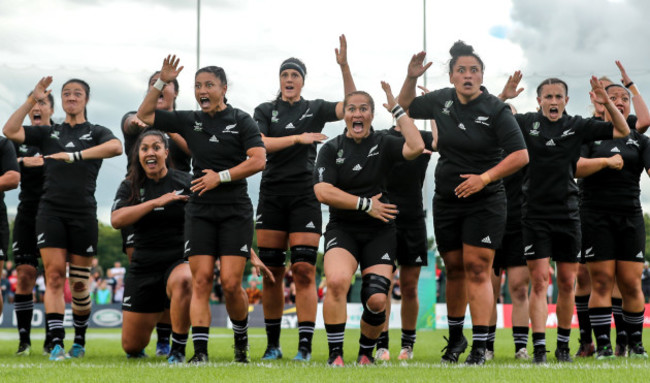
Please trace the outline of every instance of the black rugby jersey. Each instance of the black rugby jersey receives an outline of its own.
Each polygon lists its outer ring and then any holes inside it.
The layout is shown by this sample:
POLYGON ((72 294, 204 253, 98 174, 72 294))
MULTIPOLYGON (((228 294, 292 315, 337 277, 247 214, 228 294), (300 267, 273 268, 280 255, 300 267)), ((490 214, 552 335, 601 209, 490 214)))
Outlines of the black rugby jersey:
MULTIPOLYGON (((46 158, 44 168, 45 178, 39 210, 67 216, 73 218, 81 215, 96 216, 96 201, 94 196, 97 176, 102 163, 102 159, 77 161, 73 163, 46 158)), ((63 152, 78 152, 96 146, 116 138, 108 128, 84 122, 73 127, 66 123, 49 126, 39 126, 25 127, 25 144, 39 147, 43 156, 63 152)))
MULTIPOLYGON (((423 206, 422 189, 424 184, 426 173, 430 158, 430 154, 422 154, 412 161, 404 160, 396 163, 392 168, 386 181, 387 196, 391 203, 396 204, 399 211, 395 221, 398 226, 404 227, 416 225, 420 225, 422 219, 425 215, 423 206)), ((376 134, 386 134, 400 139, 403 145, 405 141, 400 131, 395 130, 395 126, 389 129, 377 131, 376 134)), ((433 136, 431 132, 427 131, 420 131, 421 136, 425 144, 426 149, 433 151, 432 144, 433 136)))
POLYGON ((525 175, 523 187, 524 199, 522 214, 524 219, 564 219, 579 220, 579 207, 578 188, 574 178, 581 145, 588 142, 596 140, 611 139, 613 135, 613 127, 611 123, 564 114, 559 121, 553 122, 549 121, 540 111, 515 115, 528 146, 529 158, 528 170, 525 175))
MULTIPOLYGON (((258 127, 248 114, 227 104, 227 109, 216 113, 213 117, 201 111, 167 111, 155 110, 155 127, 163 131, 178 133, 185 139, 192 154, 193 175, 194 179, 204 176, 203 169, 210 169, 216 172, 232 168, 247 159, 246 150, 256 147, 264 147, 258 127)), ((191 197, 191 201, 195 203, 216 204, 251 203, 247 191, 247 181, 244 179, 227 183, 222 183, 214 189, 207 191, 200 197, 195 192, 191 197)))
POLYGON ((503 158, 503 150, 508 154, 526 148, 521 132, 512 114, 510 107, 494 96, 489 94, 485 88, 481 87, 482 93, 475 99, 466 104, 461 104, 454 88, 440 89, 415 98, 409 108, 409 115, 416 119, 435 119, 438 127, 438 151, 440 155, 435 172, 435 188, 436 198, 450 199, 462 202, 470 202, 479 200, 504 188, 500 180, 489 184, 479 192, 467 198, 457 199, 454 189, 466 180, 460 177, 461 174, 481 174, 498 164, 503 158))
POLYGON ((640 177, 644 169, 648 170, 650 166, 650 138, 632 129, 628 137, 609 140, 595 141, 582 146, 581 157, 588 158, 596 158, 611 157, 619 153, 623 159, 624 164, 621 170, 605 168, 583 179, 582 186, 582 209, 610 214, 634 214, 641 213, 640 192, 640 177))
MULTIPOLYGON (((345 133, 334 138, 325 143, 319 152, 314 173, 314 184, 322 182, 329 183, 338 188, 353 195, 370 198, 382 192, 383 194, 380 200, 385 203, 389 202, 386 194, 385 181, 394 163, 403 160, 402 151, 404 140, 383 134, 377 134, 371 130, 370 135, 357 144, 352 138, 345 137, 345 133)), ((330 223, 351 223, 360 228, 386 225, 380 220, 372 217, 364 212, 356 210, 338 209, 330 206, 330 223)))
MULTIPOLYGON (((169 147, 169 153, 170 159, 174 168, 189 173, 191 169, 191 156, 187 155, 178 145, 174 140, 167 136, 169 147)), ((133 154, 133 148, 140 134, 146 130, 153 129, 157 129, 154 123, 154 127, 148 127, 140 132, 135 134, 128 134, 123 130, 125 120, 131 116, 136 114, 136 112, 129 112, 124 115, 120 124, 124 139, 124 152, 127 156, 127 173, 131 163, 133 154)))
POLYGON ((522 208, 523 200, 524 198, 522 190, 524 175, 527 170, 527 166, 510 175, 503 178, 503 182, 505 187, 507 203, 507 211, 506 232, 517 232, 521 230, 522 208))
MULTIPOLYGON (((20 204, 19 208, 31 208, 35 209, 37 207, 43 192, 44 174, 44 166, 34 167, 26 167, 22 161, 20 164, 19 162, 21 176, 20 183, 20 189, 19 198, 20 204)), ((41 155, 40 149, 36 146, 32 146, 14 143, 14 147, 16 152, 17 158, 24 157, 35 157, 41 155)))
MULTIPOLYGON (((320 133, 327 122, 337 121, 336 110, 337 102, 327 102, 321 99, 313 100, 305 100, 301 97, 300 101, 292 104, 282 100, 260 104, 255 110, 254 119, 257 123, 262 134, 268 137, 281 137, 306 133, 320 133)), ((267 162, 266 167, 262 174, 260 189, 261 193, 273 195, 297 195, 307 193, 313 186, 312 177, 316 155, 316 143, 309 145, 297 144, 273 153, 267 153, 267 162)))
MULTIPOLYGON (((13 143, 4 137, 0 137, 0 175, 4 174, 8 171, 13 171, 20 172, 17 160, 16 154, 13 143)), ((5 193, 0 191, 0 214, 4 214, 6 219, 6 206, 4 200, 5 193)))
MULTIPOLYGON (((174 201, 164 206, 156 208, 144 216, 140 220, 133 224, 134 230, 134 248, 139 249, 167 249, 172 251, 162 251, 161 254, 166 254, 177 259, 183 257, 184 237, 184 215, 185 201, 174 201)), ((181 194, 187 195, 191 194, 190 187, 191 175, 185 172, 173 169, 168 169, 168 174, 157 182, 146 177, 143 187, 139 189, 139 198, 135 201, 131 201, 131 182, 123 179, 116 194, 112 210, 114 211, 124 207, 133 206, 159 197, 173 191, 181 191, 181 194)), ((138 260, 138 264, 149 263, 154 264, 160 262, 164 263, 163 259, 158 258, 150 260, 138 260)))

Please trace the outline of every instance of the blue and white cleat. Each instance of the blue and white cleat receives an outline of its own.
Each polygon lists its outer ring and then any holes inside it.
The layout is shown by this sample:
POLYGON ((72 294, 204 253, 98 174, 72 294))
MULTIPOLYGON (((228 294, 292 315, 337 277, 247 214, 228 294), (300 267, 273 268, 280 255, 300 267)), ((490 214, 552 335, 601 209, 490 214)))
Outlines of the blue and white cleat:
POLYGON ((264 354, 261 359, 264 360, 277 360, 282 359, 283 355, 281 350, 280 347, 267 347, 266 352, 265 350, 264 354))
POLYGON ((299 348, 298 352, 294 358, 292 359, 295 361, 303 362, 307 362, 311 360, 311 354, 308 350, 303 348, 299 348))
POLYGON ((166 357, 170 355, 170 344, 168 343, 162 343, 158 342, 156 346, 156 356, 164 356, 166 357))
POLYGON ((54 361, 62 361, 66 359, 66 354, 64 348, 60 345, 56 344, 50 353, 49 360, 54 361))
POLYGON ((73 346, 68 353, 67 352, 66 358, 83 358, 85 355, 85 350, 84 346, 80 345, 81 344, 74 343, 73 346))

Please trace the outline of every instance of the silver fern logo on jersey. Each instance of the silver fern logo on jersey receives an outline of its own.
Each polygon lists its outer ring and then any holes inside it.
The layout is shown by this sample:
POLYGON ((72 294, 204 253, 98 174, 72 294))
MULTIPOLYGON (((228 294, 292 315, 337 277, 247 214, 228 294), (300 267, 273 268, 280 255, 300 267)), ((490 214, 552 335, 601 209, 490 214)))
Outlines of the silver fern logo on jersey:
POLYGON ((345 160, 345 158, 342 158, 344 151, 343 153, 343 149, 341 149, 337 152, 337 156, 338 158, 336 160, 336 164, 339 165, 343 164, 345 160))
POLYGON ((278 112, 277 110, 273 110, 272 112, 271 121, 273 123, 277 123, 279 121, 278 116, 278 112))
POLYGON ((442 110, 442 113, 448 115, 450 114, 449 108, 453 105, 453 100, 449 100, 445 102, 444 107, 442 110))
POLYGON ((537 122, 534 122, 532 126, 532 130, 530 132, 529 130, 529 135, 533 136, 537 136, 539 135, 539 131, 540 123, 536 121, 537 122))

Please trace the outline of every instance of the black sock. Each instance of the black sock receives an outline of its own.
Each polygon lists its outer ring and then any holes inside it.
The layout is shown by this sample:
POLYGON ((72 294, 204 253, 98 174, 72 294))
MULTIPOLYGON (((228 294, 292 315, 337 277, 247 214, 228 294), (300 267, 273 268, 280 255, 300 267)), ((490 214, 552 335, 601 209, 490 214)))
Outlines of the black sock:
POLYGON ((90 319, 90 314, 82 315, 78 315, 73 312, 73 325, 75 330, 74 343, 85 347, 85 339, 86 331, 88 327, 89 317, 90 319))
POLYGON ((416 329, 412 330, 402 329, 401 342, 401 346, 402 348, 409 347, 413 348, 416 340, 416 329))
POLYGON ((267 336, 267 347, 279 347, 280 344, 279 341, 281 330, 281 324, 282 318, 274 319, 269 319, 265 318, 264 320, 265 328, 267 336))
POLYGON ((571 329, 569 328, 562 328, 558 326, 557 331, 557 348, 568 348, 569 346, 570 334, 571 329))
POLYGON ((49 330, 51 336, 51 340, 53 345, 59 345, 62 347, 64 346, 65 330, 63 324, 64 314, 52 313, 46 313, 46 321, 48 322, 49 330))
POLYGON ((389 335, 388 331, 382 331, 382 332, 377 340, 377 349, 383 348, 388 350, 389 346, 389 335))
POLYGON ((534 332, 532 333, 533 343, 534 349, 546 349, 545 336, 545 332, 534 332))
POLYGON ((158 322, 156 325, 157 339, 157 343, 162 344, 169 344, 170 337, 172 332, 172 328, 171 324, 163 323, 158 322))
POLYGON ((515 352, 519 351, 522 348, 527 348, 528 336, 529 328, 525 326, 513 326, 513 335, 515 348, 515 352))
POLYGON ((330 358, 334 355, 343 355, 343 348, 344 334, 346 323, 339 324, 325 324, 326 334, 327 332, 327 338, 330 358))
POLYGON ((631 347, 643 342, 642 341, 642 335, 644 320, 644 309, 642 311, 635 313, 624 311, 622 312, 622 316, 625 323, 626 332, 628 337, 628 343, 631 347))
POLYGON ((575 305, 578 319, 580 334, 580 344, 590 344, 593 342, 591 332, 592 334, 592 326, 590 318, 590 311, 588 306, 590 295, 579 296, 577 294, 575 297, 575 305))
POLYGON ((209 335, 209 327, 196 326, 198 327, 192 327, 192 339, 194 347, 195 353, 196 354, 202 353, 208 355, 208 348, 207 350, 209 335))
POLYGON ((244 347, 248 346, 248 315, 244 320, 236 320, 230 319, 233 327, 235 347, 244 347))
POLYGON ((622 298, 612 298, 612 311, 614 319, 616 330, 616 344, 619 345, 626 346, 628 342, 625 324, 623 320, 622 307, 622 298))
POLYGON ((371 357, 373 349, 374 349, 376 344, 377 344, 377 339, 371 339, 367 337, 362 333, 360 336, 359 342, 360 348, 359 346, 359 351, 358 356, 365 355, 371 357))
POLYGON ((315 322, 304 321, 298 322, 299 334, 299 349, 304 349, 311 353, 312 345, 313 333, 314 335, 315 322))
POLYGON ((460 317, 448 317, 448 324, 450 337, 449 341, 452 343, 460 340, 463 336, 464 316, 460 317))
POLYGON ((30 335, 31 329, 31 323, 33 315, 33 298, 32 294, 16 294, 14 298, 14 309, 17 321, 17 325, 21 344, 26 343, 31 345, 30 335))
POLYGON ((612 309, 611 307, 598 307, 594 308, 589 308, 589 317, 594 334, 595 335, 598 348, 600 349, 606 346, 611 346, 610 336, 612 309))
POLYGON ((46 319, 44 322, 45 332, 45 337, 43 346, 44 348, 51 343, 51 333, 49 327, 49 323, 46 319))
POLYGON ((181 334, 174 332, 172 332, 171 339, 172 343, 171 344, 171 348, 172 352, 174 351, 179 352, 185 355, 185 351, 188 337, 188 334, 181 334))
POLYGON ((487 350, 492 351, 494 351, 494 344, 496 336, 496 325, 494 325, 488 327, 488 334, 487 338, 486 345, 487 350))
POLYGON ((482 326, 474 325, 472 329, 473 336, 473 340, 472 349, 485 349, 488 336, 489 326, 482 326))

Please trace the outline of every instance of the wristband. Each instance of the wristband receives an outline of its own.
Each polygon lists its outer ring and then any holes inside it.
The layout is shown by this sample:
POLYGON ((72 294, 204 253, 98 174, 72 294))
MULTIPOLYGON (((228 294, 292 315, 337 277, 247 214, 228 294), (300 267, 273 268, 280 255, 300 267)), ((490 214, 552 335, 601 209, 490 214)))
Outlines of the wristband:
POLYGON ((487 185, 492 182, 492 181, 491 177, 488 172, 486 172, 482 174, 481 173, 480 177, 484 184, 484 186, 487 185))
POLYGON ((398 104, 391 110, 391 112, 393 115, 393 117, 397 120, 402 117, 406 115, 406 114, 402 107, 398 104))
POLYGON ((634 82, 632 81, 628 82, 630 83, 624 84, 625 88, 628 88, 628 90, 630 86, 634 85, 634 82))
POLYGON ((226 183, 231 181, 231 176, 229 172, 229 170, 224 170, 217 173, 219 174, 221 183, 226 183))
POLYGON ((76 151, 78 152, 69 152, 65 153, 67 154, 69 158, 66 162, 71 163, 83 160, 82 155, 80 151, 76 151))
POLYGON ((81 152, 82 151, 76 151, 78 152, 74 152, 73 155, 75 161, 82 161, 83 159, 81 152))
POLYGON ((163 81, 159 78, 158 78, 154 84, 153 87, 162 92, 164 86, 168 84, 167 83, 163 81))
POLYGON ((369 198, 362 197, 358 197, 357 204, 357 210, 366 212, 367 214, 372 208, 372 200, 369 198))

